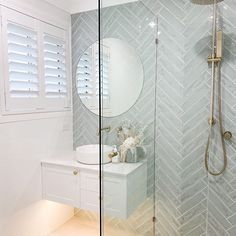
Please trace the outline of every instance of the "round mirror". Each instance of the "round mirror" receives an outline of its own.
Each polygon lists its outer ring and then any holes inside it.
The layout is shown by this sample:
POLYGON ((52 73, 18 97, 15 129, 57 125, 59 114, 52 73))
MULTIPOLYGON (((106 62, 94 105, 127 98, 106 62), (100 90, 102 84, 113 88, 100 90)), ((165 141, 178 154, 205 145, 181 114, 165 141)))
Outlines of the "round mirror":
MULTIPOLYGON (((139 56, 135 49, 125 42, 121 40, 113 38, 107 38, 102 40, 101 51, 102 51, 101 60, 102 80, 101 78, 102 90, 102 112, 104 117, 112 117, 117 116, 129 110, 136 102, 142 90, 144 78, 143 66, 139 56)), ((98 42, 92 45, 85 51, 81 57, 77 67, 76 79, 77 83, 77 91, 83 104, 91 111, 96 114, 99 114, 99 65, 98 42)))

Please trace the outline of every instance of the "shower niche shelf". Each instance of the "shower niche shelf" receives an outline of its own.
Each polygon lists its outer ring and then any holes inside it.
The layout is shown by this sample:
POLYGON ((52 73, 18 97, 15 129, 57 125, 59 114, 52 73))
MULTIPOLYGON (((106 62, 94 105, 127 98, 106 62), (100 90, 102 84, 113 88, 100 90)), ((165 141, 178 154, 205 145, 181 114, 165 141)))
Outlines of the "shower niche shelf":
MULTIPOLYGON (((98 166, 92 166, 80 164, 75 161, 42 161, 42 194, 44 199, 61 203, 85 210, 97 212, 99 211, 99 183, 98 166)), ((103 178, 103 185, 104 191, 103 202, 106 215, 126 219, 134 212, 137 207, 145 201, 147 196, 147 162, 139 162, 141 163, 125 164, 110 164, 104 165, 103 178)))

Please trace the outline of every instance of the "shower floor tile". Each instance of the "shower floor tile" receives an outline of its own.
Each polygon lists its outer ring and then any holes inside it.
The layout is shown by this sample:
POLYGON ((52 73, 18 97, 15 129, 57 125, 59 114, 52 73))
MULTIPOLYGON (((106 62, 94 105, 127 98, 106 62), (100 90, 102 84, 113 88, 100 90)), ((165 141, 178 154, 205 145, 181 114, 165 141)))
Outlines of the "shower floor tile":
MULTIPOLYGON (((69 236, 99 236, 99 226, 97 222, 93 221, 85 220, 75 216, 70 220, 59 228, 53 233, 47 236, 69 236)), ((136 233, 127 231, 128 230, 123 230, 115 229, 110 226, 105 226, 105 235, 110 236, 141 236, 136 233)))

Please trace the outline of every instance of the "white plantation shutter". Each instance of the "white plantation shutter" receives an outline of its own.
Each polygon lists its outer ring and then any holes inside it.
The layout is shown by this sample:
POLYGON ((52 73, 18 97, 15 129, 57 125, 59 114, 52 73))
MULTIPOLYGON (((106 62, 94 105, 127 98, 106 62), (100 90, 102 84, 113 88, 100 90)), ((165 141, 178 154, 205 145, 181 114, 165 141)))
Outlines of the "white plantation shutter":
POLYGON ((30 17, 6 8, 2 7, 2 35, 4 60, 3 58, 5 93, 5 110, 12 112, 22 112, 35 111, 41 109, 40 100, 40 92, 39 69, 39 57, 38 53, 39 49, 39 44, 38 25, 37 20, 30 17))
MULTIPOLYGON (((101 94, 103 101, 103 107, 104 105, 108 106, 109 94, 109 71, 110 53, 110 49, 107 47, 103 45, 101 51, 101 94)), ((98 49, 96 52, 95 61, 94 63, 96 64, 96 95, 99 96, 99 54, 98 49)))
MULTIPOLYGON (((82 56, 78 64, 76 78, 77 76, 77 91, 84 104, 92 110, 98 109, 99 105, 99 59, 98 44, 96 43, 89 48, 82 56)), ((101 87, 103 103, 103 109, 109 108, 109 81, 108 77, 109 71, 109 67, 110 51, 108 47, 102 45, 102 61, 101 68, 102 76, 101 87)))
POLYGON ((92 47, 90 47, 82 56, 78 65, 77 70, 77 87, 78 93, 82 99, 87 100, 88 100, 92 99, 93 95, 93 81, 92 76, 93 72, 92 63, 91 58, 92 60, 92 47))
POLYGON ((45 76, 45 89, 46 97, 51 98, 49 97, 53 98, 66 97, 67 93, 67 88, 66 67, 65 45, 64 41, 60 39, 47 34, 44 34, 44 54, 45 76))
POLYGON ((59 28, 45 23, 41 23, 41 29, 43 44, 42 42, 43 58, 43 75, 44 87, 43 89, 45 106, 53 110, 60 110, 68 107, 69 103, 69 86, 68 79, 69 71, 68 67, 69 63, 68 44, 68 37, 65 30, 59 28))
POLYGON ((8 54, 9 72, 9 89, 10 97, 21 98, 27 98, 38 97, 39 95, 38 67, 37 54, 37 32, 12 22, 8 22, 7 27, 8 54))

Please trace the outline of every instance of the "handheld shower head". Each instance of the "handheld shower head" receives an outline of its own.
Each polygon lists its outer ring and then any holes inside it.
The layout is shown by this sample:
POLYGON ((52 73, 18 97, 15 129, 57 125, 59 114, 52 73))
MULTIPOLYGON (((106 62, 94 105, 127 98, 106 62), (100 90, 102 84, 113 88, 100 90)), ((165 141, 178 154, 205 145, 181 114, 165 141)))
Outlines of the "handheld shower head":
POLYGON ((224 0, 192 0, 190 1, 194 4, 203 5, 212 5, 212 4, 221 2, 224 0))

